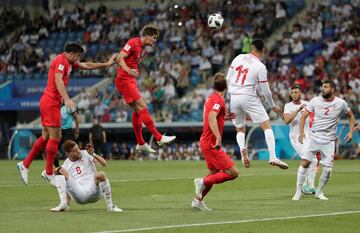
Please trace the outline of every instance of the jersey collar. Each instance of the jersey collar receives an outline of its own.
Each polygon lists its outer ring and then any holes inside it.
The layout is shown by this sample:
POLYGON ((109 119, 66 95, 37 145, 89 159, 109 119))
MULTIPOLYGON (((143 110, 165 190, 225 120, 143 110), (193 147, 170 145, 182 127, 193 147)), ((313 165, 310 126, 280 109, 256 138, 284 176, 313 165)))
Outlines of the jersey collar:
POLYGON ((260 61, 261 61, 259 57, 252 52, 248 53, 253 56, 260 61))
POLYGON ((331 99, 326 99, 323 97, 322 97, 325 103, 326 102, 332 102, 335 98, 337 96, 335 96, 331 99))

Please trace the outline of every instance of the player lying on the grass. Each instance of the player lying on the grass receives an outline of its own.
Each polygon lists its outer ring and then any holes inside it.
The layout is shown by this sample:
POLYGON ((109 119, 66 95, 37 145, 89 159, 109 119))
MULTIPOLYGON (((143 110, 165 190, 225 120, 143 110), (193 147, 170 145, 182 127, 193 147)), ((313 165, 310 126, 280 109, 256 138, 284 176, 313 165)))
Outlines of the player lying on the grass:
POLYGON ((328 198, 324 195, 323 190, 331 175, 332 171, 335 151, 336 137, 336 130, 342 114, 346 113, 349 119, 349 133, 345 136, 346 143, 351 142, 355 119, 353 114, 347 103, 342 99, 335 96, 336 84, 332 81, 327 80, 322 83, 322 96, 314 97, 305 108, 306 110, 302 115, 299 126, 299 142, 303 145, 305 136, 304 127, 306 119, 311 113, 315 114, 309 134, 309 138, 304 146, 303 156, 297 174, 296 192, 292 200, 300 200, 302 195, 301 189, 303 185, 308 169, 313 159, 317 152, 320 152, 321 158, 320 164, 323 164, 323 171, 320 177, 318 186, 314 197, 321 200, 328 200, 328 198))
MULTIPOLYGON (((291 102, 285 104, 284 109, 284 121, 286 124, 290 124, 290 131, 289 136, 291 144, 294 149, 299 156, 303 159, 304 146, 299 141, 299 125, 300 119, 302 115, 305 110, 304 108, 308 105, 307 101, 301 99, 303 94, 300 85, 296 85, 291 88, 291 92, 290 94, 291 102)), ((315 189, 314 185, 316 174, 317 169, 318 161, 316 157, 314 157, 311 163, 306 176, 306 180, 303 185, 302 190, 305 194, 315 194, 315 189)), ((304 141, 305 145, 308 139, 309 131, 309 126, 313 122, 309 122, 309 118, 307 118, 305 123, 304 130, 305 136, 304 141)))
POLYGON ((94 149, 91 144, 87 144, 86 150, 80 150, 77 144, 71 140, 65 141, 62 147, 68 158, 65 160, 63 165, 56 170, 55 180, 60 199, 60 204, 56 207, 51 209, 51 211, 56 212, 64 211, 69 208, 70 198, 79 204, 85 204, 97 202, 100 198, 101 193, 104 198, 107 206, 108 211, 115 212, 121 212, 122 210, 114 205, 112 201, 110 184, 104 172, 98 172, 96 169, 96 163, 104 167, 107 165, 106 160, 94 153, 94 149))
POLYGON ((218 73, 214 75, 213 87, 214 91, 206 100, 204 108, 204 125, 202 134, 200 140, 201 151, 204 155, 207 166, 209 170, 209 174, 203 178, 197 178, 194 180, 195 190, 195 197, 192 202, 191 206, 196 209, 203 210, 211 210, 202 201, 214 184, 217 184, 236 179, 238 175, 238 170, 231 158, 226 154, 221 145, 223 128, 224 128, 224 120, 230 120, 235 118, 235 114, 227 112, 224 98, 225 92, 227 86, 224 74, 218 73))
POLYGON ((47 85, 41 98, 39 103, 41 123, 42 125, 42 135, 34 143, 27 157, 21 162, 17 163, 17 167, 20 173, 21 178, 24 184, 28 185, 28 174, 31 163, 39 154, 45 151, 46 155, 46 166, 41 175, 46 181, 55 186, 54 179, 54 171, 53 166, 54 160, 58 152, 58 147, 61 140, 61 128, 62 124, 61 117, 61 110, 62 101, 64 101, 67 110, 72 112, 76 109, 76 105, 70 98, 66 90, 66 87, 69 81, 71 72, 76 69, 85 70, 90 70, 110 67, 115 62, 116 54, 114 54, 106 63, 79 62, 79 59, 84 50, 80 44, 73 42, 65 44, 64 52, 58 55, 51 61, 48 76, 48 80, 47 85))

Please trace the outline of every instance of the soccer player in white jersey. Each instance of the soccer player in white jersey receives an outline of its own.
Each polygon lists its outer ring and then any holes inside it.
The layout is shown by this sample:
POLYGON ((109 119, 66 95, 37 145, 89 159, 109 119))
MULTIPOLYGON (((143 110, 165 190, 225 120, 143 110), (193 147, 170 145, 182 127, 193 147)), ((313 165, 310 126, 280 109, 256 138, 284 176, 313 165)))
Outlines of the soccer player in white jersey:
POLYGON ((351 141, 354 128, 355 119, 353 114, 347 103, 342 99, 335 96, 336 86, 334 82, 328 80, 323 82, 322 87, 322 96, 314 97, 305 108, 306 110, 302 115, 299 126, 299 142, 303 145, 305 135, 304 128, 306 119, 311 113, 315 114, 309 134, 309 138, 304 146, 305 147, 301 163, 298 169, 297 175, 296 192, 292 200, 301 200, 301 188, 304 182, 307 171, 312 160, 317 152, 320 152, 321 158, 320 162, 323 166, 323 169, 315 195, 315 198, 322 200, 328 200, 328 198, 324 195, 323 190, 329 179, 332 172, 336 140, 336 131, 338 123, 342 114, 347 113, 349 120, 349 131, 345 138, 347 143, 351 141))
MULTIPOLYGON (((299 124, 302 114, 305 110, 304 108, 308 105, 307 101, 301 99, 302 95, 302 91, 300 85, 296 85, 291 88, 291 92, 290 96, 292 101, 284 105, 284 121, 286 124, 290 124, 290 132, 289 136, 291 144, 294 149, 301 159, 303 156, 303 150, 304 146, 299 141, 299 124)), ((307 174, 306 179, 302 188, 302 192, 306 194, 315 194, 315 190, 314 183, 316 175, 317 160, 316 155, 312 160, 312 162, 308 170, 307 174)), ((305 142, 308 138, 309 132, 309 118, 307 118, 304 126, 305 142)))
POLYGON ((257 94, 257 89, 259 88, 272 108, 272 109, 278 116, 282 116, 282 109, 274 103, 267 79, 267 70, 265 66, 260 60, 264 53, 264 42, 260 39, 254 39, 252 43, 252 48, 251 53, 238 55, 232 62, 227 75, 228 91, 231 96, 230 99, 230 111, 236 113, 236 118, 232 121, 237 131, 236 139, 239 146, 242 157, 242 163, 246 168, 250 167, 250 163, 248 157, 245 145, 246 115, 249 115, 251 119, 254 123, 259 124, 264 131, 266 141, 269 151, 269 164, 276 166, 282 169, 287 169, 288 165, 276 157, 275 150, 275 141, 274 134, 271 128, 269 117, 257 94))
POLYGON ((101 193, 104 198, 109 212, 122 212, 122 209, 121 209, 112 204, 111 189, 110 184, 104 172, 97 172, 96 168, 96 164, 103 166, 107 165, 106 160, 94 153, 94 149, 92 145, 88 143, 86 150, 80 150, 77 144, 71 140, 66 140, 62 147, 68 158, 65 160, 63 165, 56 170, 55 181, 60 199, 60 204, 56 207, 49 210, 56 212, 64 211, 69 208, 70 198, 79 204, 84 204, 93 203, 99 200, 101 193))

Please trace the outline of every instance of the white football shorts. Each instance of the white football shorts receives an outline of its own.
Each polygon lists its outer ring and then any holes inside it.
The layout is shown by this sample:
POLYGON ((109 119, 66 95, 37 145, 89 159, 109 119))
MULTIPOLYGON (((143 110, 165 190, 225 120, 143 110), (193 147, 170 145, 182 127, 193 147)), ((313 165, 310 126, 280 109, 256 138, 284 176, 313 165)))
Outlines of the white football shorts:
POLYGON ((66 182, 67 186, 67 190, 69 193, 71 197, 76 203, 81 204, 93 203, 99 200, 100 198, 100 193, 101 195, 100 189, 95 183, 95 181, 89 182, 89 183, 85 185, 78 182, 70 177, 69 178, 66 182))
POLYGON ((236 114, 236 118, 232 120, 233 123, 235 127, 240 128, 245 126, 246 124, 246 115, 249 115, 253 123, 259 124, 269 120, 269 117, 264 107, 261 102, 259 97, 247 95, 231 95, 230 102, 230 111, 235 113, 236 114))

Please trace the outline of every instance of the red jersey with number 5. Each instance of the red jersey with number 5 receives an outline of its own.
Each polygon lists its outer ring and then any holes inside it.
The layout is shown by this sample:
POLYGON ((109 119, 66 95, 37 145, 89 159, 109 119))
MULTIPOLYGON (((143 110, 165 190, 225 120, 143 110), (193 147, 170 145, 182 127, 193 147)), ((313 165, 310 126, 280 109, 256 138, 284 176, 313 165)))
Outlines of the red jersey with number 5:
POLYGON ((218 126, 221 136, 223 131, 224 125, 224 119, 226 112, 226 107, 224 99, 219 93, 215 92, 214 91, 207 99, 204 106, 204 120, 203 131, 200 140, 200 144, 202 144, 202 147, 212 147, 214 146, 216 142, 216 138, 212 131, 210 127, 208 118, 209 114, 209 113, 213 111, 218 113, 217 118, 217 120, 218 126))
POLYGON ((242 54, 237 56, 232 62, 228 71, 226 79, 228 86, 228 93, 235 95, 248 95, 257 96, 256 90, 257 84, 263 82, 267 82, 267 71, 266 67, 255 54, 251 53, 247 54, 242 54))
MULTIPOLYGON (((140 37, 136 37, 129 40, 122 49, 121 52, 123 52, 127 54, 128 55, 124 60, 126 64, 130 69, 134 69, 139 70, 138 67, 140 61, 143 48, 140 37)), ((118 70, 118 75, 116 75, 120 78, 128 77, 135 78, 123 70, 121 66, 120 66, 118 70)))
POLYGON ((56 73, 60 73, 63 75, 62 79, 66 88, 69 78, 71 71, 77 68, 78 68, 79 64, 77 62, 73 64, 70 64, 66 57, 64 53, 63 53, 56 56, 51 63, 50 66, 48 74, 48 80, 47 85, 44 91, 44 94, 52 98, 53 99, 61 105, 62 99, 61 95, 57 89, 55 81, 55 75, 56 73))

